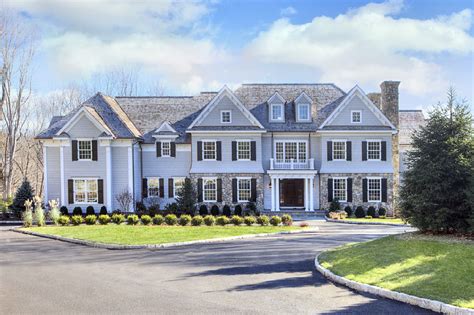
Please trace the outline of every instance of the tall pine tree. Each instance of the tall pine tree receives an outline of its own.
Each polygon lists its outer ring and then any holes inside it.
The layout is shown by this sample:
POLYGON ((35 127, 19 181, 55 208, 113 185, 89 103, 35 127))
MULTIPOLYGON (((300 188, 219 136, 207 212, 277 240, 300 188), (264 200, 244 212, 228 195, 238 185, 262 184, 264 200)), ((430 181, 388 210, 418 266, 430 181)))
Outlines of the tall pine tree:
POLYGON ((473 118, 468 105, 464 102, 457 102, 454 90, 449 89, 447 104, 443 105, 439 104, 429 115, 426 125, 414 134, 412 138, 413 149, 408 154, 408 169, 405 174, 400 195, 401 216, 413 225, 423 231, 430 231, 438 233, 461 232, 473 231, 473 225, 474 137, 473 118))
POLYGON ((29 181, 26 179, 24 179, 21 185, 17 190, 12 204, 12 208, 16 216, 20 218, 21 216, 21 212, 22 214, 25 209, 24 202, 27 200, 32 200, 34 196, 34 192, 31 186, 29 181))
POLYGON ((196 193, 194 187, 190 178, 186 178, 185 181, 183 188, 177 193, 176 200, 180 211, 183 211, 189 214, 194 214, 195 207, 196 201, 196 193))

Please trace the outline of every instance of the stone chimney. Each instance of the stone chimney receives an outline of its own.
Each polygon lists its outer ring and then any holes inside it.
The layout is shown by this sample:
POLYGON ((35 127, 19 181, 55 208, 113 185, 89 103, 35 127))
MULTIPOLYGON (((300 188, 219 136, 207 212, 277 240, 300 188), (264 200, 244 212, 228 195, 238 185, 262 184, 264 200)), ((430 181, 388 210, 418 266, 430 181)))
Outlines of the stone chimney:
POLYGON ((381 110, 392 123, 397 129, 399 125, 399 95, 398 88, 401 81, 383 81, 380 86, 381 90, 380 107, 381 110))

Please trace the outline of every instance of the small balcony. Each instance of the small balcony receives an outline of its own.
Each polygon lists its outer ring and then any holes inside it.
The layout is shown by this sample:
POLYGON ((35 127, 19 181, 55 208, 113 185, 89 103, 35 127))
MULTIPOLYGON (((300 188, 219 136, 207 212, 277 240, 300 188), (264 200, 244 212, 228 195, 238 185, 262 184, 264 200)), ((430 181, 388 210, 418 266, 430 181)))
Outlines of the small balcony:
POLYGON ((271 158, 270 161, 270 169, 273 170, 313 170, 315 169, 314 164, 314 159, 300 160, 295 159, 291 159, 279 160, 271 158))

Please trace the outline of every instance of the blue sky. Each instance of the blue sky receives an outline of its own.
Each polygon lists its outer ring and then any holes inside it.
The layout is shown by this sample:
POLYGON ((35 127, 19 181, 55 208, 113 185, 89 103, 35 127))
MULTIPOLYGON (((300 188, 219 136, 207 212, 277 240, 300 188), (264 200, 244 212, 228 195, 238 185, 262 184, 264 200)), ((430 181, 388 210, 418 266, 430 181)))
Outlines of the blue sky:
POLYGON ((96 74, 123 67, 136 70, 144 81, 159 82, 169 94, 192 94, 204 90, 218 90, 225 84, 234 87, 243 82, 333 82, 346 91, 357 84, 367 92, 377 91, 382 80, 400 80, 401 108, 427 108, 438 101, 444 100, 447 88, 451 85, 472 104, 473 98, 473 51, 474 47, 473 14, 473 1, 267 1, 220 1, 186 2, 161 1, 115 2, 111 0, 82 1, 38 0, 7 1, 6 5, 18 12, 25 22, 37 30, 40 40, 35 61, 34 90, 41 95, 67 88, 71 82, 91 80, 96 74))

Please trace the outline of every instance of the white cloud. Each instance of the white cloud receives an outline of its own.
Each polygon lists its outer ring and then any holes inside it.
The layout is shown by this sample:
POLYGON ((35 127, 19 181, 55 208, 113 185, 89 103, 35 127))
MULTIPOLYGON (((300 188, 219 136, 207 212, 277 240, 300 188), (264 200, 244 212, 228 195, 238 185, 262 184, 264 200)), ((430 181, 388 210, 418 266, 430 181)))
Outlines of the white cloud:
POLYGON ((280 15, 285 16, 295 15, 297 12, 297 11, 294 7, 290 6, 280 10, 280 15))

